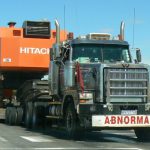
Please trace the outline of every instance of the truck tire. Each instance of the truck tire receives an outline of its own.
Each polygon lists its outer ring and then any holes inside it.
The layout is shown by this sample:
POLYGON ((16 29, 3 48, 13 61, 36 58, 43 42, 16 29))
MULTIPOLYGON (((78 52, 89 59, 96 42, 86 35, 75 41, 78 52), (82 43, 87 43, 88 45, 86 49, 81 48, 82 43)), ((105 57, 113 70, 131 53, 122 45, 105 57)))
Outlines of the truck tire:
POLYGON ((33 108, 32 102, 27 102, 26 106, 25 119, 25 124, 26 128, 30 128, 28 129, 32 128, 32 118, 33 110, 32 106, 33 108))
POLYGON ((5 113, 5 123, 8 124, 9 124, 9 119, 10 107, 7 107, 5 113))
POLYGON ((18 107, 17 110, 17 120, 16 124, 19 125, 22 123, 23 117, 23 108, 22 107, 18 107))
POLYGON ((32 128, 34 129, 37 128, 38 124, 38 106, 34 105, 33 110, 32 124, 32 128))
POLYGON ((10 107, 9 113, 9 117, 8 124, 11 125, 16 125, 17 119, 17 109, 14 107, 10 107))
POLYGON ((139 141, 150 141, 150 128, 145 128, 147 127, 143 128, 140 128, 134 129, 136 135, 139 141))
POLYGON ((35 102, 33 109, 32 125, 32 128, 36 128, 43 124, 44 124, 44 115, 45 115, 44 111, 44 107, 36 104, 35 102))
POLYGON ((78 133, 79 129, 78 131, 79 127, 79 124, 76 112, 73 104, 71 103, 70 103, 67 108, 65 116, 65 125, 67 136, 70 138, 77 138, 78 133))

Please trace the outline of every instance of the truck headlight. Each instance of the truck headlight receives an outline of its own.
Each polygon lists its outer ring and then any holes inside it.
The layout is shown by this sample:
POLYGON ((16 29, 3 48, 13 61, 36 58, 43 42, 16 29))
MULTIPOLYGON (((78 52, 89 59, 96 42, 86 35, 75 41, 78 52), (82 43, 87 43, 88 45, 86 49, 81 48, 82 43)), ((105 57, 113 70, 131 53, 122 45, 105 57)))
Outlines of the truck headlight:
POLYGON ((80 104, 81 103, 86 103, 92 100, 93 102, 93 93, 79 93, 80 104))

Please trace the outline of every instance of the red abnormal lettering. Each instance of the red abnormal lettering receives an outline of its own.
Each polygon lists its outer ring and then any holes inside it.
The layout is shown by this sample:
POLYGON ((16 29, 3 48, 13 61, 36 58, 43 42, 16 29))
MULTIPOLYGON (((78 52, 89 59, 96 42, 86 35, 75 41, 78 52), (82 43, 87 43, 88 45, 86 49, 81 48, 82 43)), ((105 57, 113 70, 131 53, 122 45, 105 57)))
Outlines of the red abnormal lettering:
POLYGON ((121 124, 119 125, 124 124, 150 124, 149 117, 147 116, 106 116, 105 119, 105 124, 109 125, 112 124, 112 125, 115 124, 119 124, 117 125, 121 124))
POLYGON ((117 120, 117 124, 122 124, 123 122, 123 117, 121 115, 120 117, 118 116, 117 120))
POLYGON ((137 124, 143 124, 143 116, 137 116, 137 124))
POLYGON ((144 124, 149 124, 149 120, 147 115, 145 118, 144 124))
POLYGON ((111 116, 111 124, 116 124, 116 117, 115 116, 111 116))
POLYGON ((125 124, 129 124, 129 120, 130 120, 128 116, 125 116, 124 118, 124 122, 125 124))
POLYGON ((131 116, 131 124, 135 124, 135 116, 131 116))
POLYGON ((109 117, 107 115, 105 119, 105 124, 110 124, 109 117))

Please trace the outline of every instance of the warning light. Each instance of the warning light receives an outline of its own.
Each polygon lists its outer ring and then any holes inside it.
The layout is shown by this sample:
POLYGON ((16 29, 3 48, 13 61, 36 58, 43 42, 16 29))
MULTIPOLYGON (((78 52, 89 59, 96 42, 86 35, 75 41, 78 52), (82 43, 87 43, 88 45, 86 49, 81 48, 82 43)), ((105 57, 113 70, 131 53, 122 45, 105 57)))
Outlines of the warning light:
POLYGON ((14 27, 16 23, 17 22, 8 22, 9 28, 14 28, 14 27))
POLYGON ((73 32, 69 32, 67 36, 68 41, 69 40, 71 40, 75 37, 74 36, 73 32))

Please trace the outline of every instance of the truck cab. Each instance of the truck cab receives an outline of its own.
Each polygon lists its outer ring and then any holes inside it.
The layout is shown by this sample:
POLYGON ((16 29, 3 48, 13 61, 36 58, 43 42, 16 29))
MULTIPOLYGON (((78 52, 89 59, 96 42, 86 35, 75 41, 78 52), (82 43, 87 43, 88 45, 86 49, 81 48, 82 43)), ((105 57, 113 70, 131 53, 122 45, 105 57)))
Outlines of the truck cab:
MULTIPOLYGON (((124 23, 121 23, 119 39, 113 39, 109 34, 99 33, 101 34, 95 33, 73 39, 60 43, 58 39, 51 52, 51 63, 49 74, 50 95, 54 96, 54 101, 59 100, 62 104, 60 108, 61 113, 65 120, 67 131, 72 136, 76 134, 77 124, 85 129, 89 128, 92 129, 106 129, 115 128, 134 129, 136 134, 139 139, 148 139, 150 132, 150 107, 149 70, 149 66, 141 63, 141 55, 139 49, 137 49, 137 60, 133 62, 131 55, 128 42, 124 41, 124 23)), ((50 112, 52 116, 55 113, 50 112)), ((59 31, 58 34, 59 39, 59 31)))

